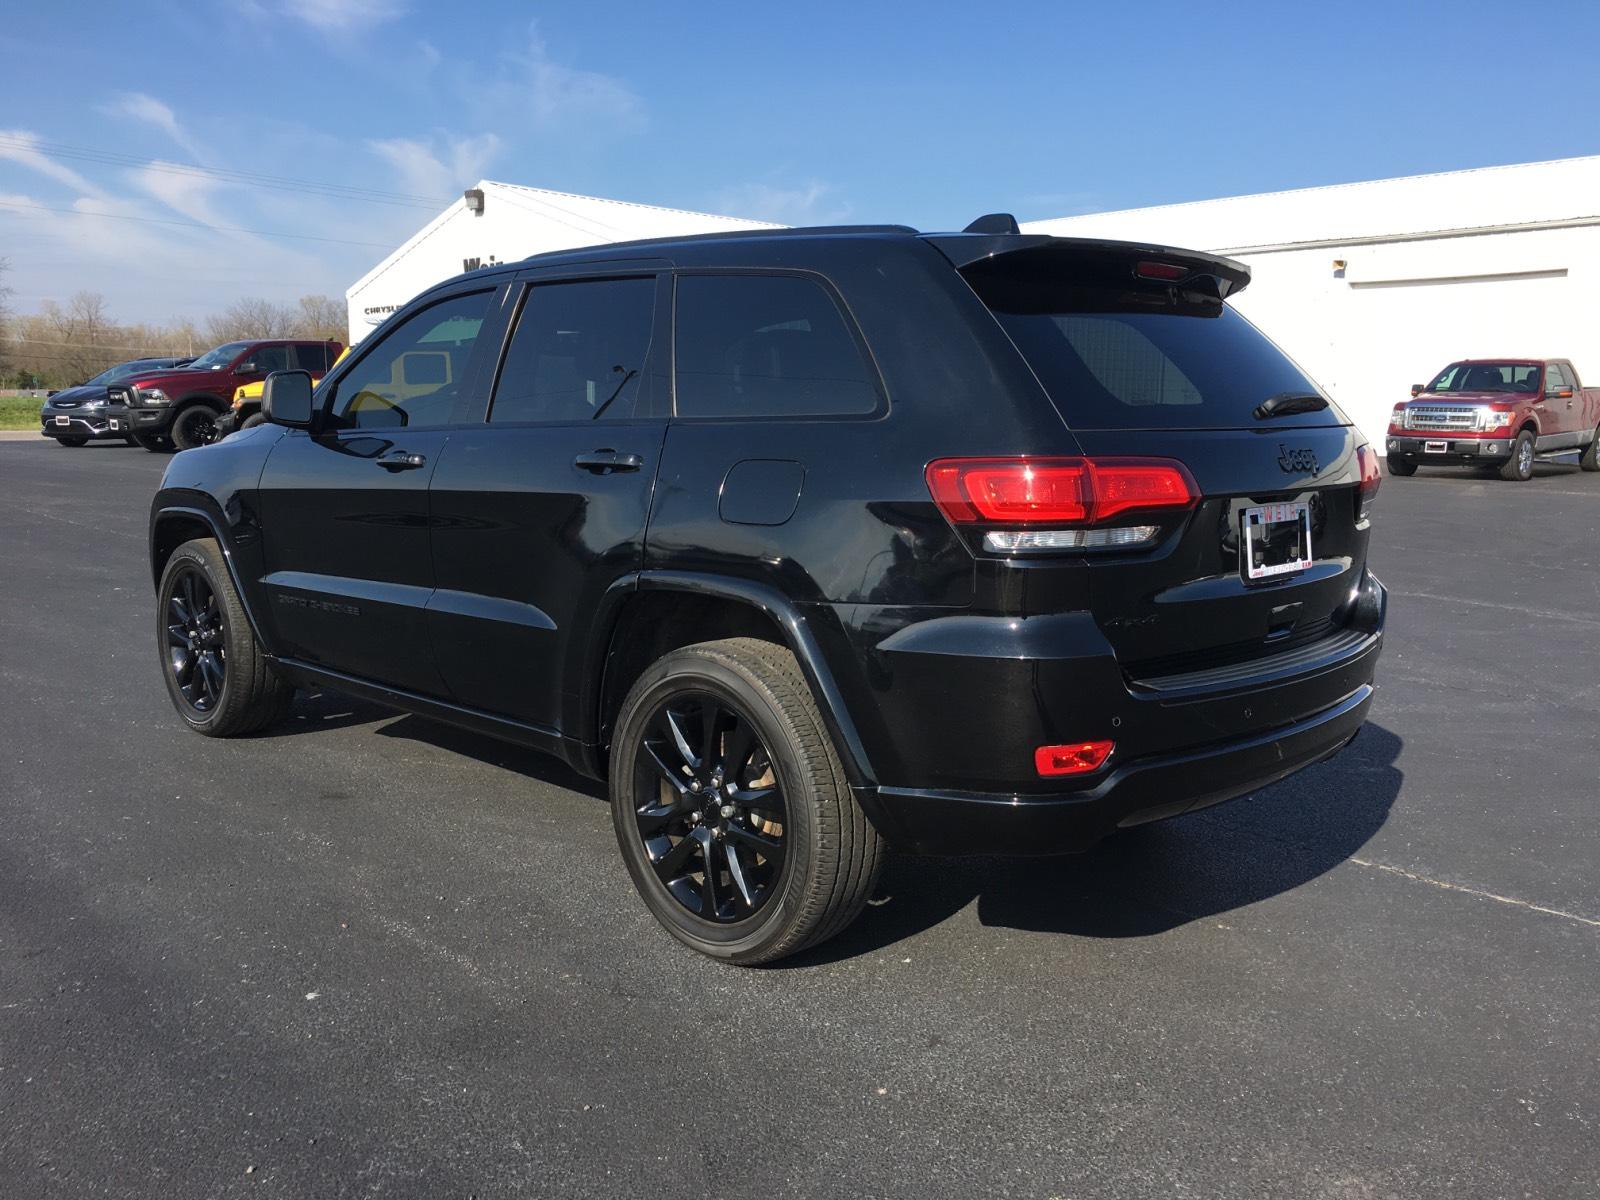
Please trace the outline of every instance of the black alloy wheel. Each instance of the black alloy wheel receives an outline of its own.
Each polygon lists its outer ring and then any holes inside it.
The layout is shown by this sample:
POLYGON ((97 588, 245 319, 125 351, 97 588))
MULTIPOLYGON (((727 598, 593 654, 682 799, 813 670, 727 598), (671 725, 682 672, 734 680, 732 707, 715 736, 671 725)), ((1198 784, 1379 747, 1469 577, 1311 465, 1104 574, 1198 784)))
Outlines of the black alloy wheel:
POLYGON ((172 439, 179 450, 190 449, 206 445, 218 440, 216 414, 202 404, 195 404, 178 414, 172 426, 172 439))
POLYGON ((709 693, 685 692, 670 697, 651 714, 636 765, 633 792, 635 820, 651 864, 659 880, 683 908, 708 923, 728 924, 752 918, 778 891, 786 855, 786 802, 769 754, 750 718, 726 701, 709 693))
POLYGON ((221 702, 227 680, 227 622, 217 596, 206 576, 196 567, 186 567, 171 578, 166 599, 166 644, 168 668, 178 693, 195 713, 203 715, 213 713, 221 702))

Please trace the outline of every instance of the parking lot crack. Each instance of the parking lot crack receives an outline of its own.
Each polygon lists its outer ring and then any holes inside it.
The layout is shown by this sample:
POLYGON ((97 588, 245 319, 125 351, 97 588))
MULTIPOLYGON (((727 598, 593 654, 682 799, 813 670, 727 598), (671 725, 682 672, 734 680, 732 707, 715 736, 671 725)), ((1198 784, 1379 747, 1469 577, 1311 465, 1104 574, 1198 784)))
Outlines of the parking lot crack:
POLYGON ((1349 861, 1363 867, 1383 871, 1444 890, 1461 893, 1600 929, 1600 920, 1513 897, 1434 878, 1402 868, 1351 856, 1349 861))

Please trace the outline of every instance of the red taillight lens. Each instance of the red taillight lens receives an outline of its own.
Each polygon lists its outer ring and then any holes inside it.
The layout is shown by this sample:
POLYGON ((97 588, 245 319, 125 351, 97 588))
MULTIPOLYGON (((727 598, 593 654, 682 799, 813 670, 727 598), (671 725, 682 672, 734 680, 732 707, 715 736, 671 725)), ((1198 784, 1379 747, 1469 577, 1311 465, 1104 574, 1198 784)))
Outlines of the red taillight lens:
POLYGON ((1187 509, 1198 501, 1198 491, 1186 469, 1177 461, 1153 459, 1086 458, 942 459, 929 464, 925 474, 930 493, 945 515, 956 524, 977 524, 1078 526, 1102 523, 1122 513, 1154 509, 1187 509))
POLYGON ((1054 777, 1084 774, 1098 770, 1108 759, 1114 747, 1114 741, 1106 740, 1063 745, 1040 746, 1035 752, 1035 763, 1038 774, 1043 777, 1054 777))
POLYGON ((1357 498, 1357 515, 1360 522, 1368 519, 1371 507, 1381 485, 1382 477, 1378 456, 1369 444, 1356 447, 1357 460, 1360 471, 1360 479, 1357 498))
POLYGON ((1187 277, 1191 272, 1189 268, 1175 264, 1150 261, 1141 261, 1136 264, 1135 271, 1136 278, 1165 281, 1176 281, 1187 277))

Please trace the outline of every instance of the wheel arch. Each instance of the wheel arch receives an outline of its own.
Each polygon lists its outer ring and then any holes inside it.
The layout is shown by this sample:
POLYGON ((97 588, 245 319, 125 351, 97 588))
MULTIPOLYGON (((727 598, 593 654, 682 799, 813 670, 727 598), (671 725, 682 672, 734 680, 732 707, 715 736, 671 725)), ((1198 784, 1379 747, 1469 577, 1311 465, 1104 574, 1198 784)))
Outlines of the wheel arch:
POLYGON ((174 417, 184 409, 196 404, 200 404, 213 409, 219 414, 227 410, 227 403, 213 394, 202 392, 190 392, 173 402, 172 406, 174 417))
POLYGON ((191 539, 209 537, 216 541, 220 548, 234 588, 257 640, 264 647, 268 645, 251 604, 250 595, 243 585, 235 559, 231 540, 221 519, 207 509, 203 497, 188 496, 167 504, 160 495, 152 509, 148 544, 153 586, 158 588, 167 563, 178 547, 191 539))
POLYGON ((589 683, 593 693, 580 699, 579 719, 588 722, 584 740, 593 744, 596 774, 603 774, 612 729, 624 696, 646 667, 664 654, 687 644, 730 637, 753 637, 784 646, 796 656, 853 787, 873 787, 876 778, 836 680, 808 618, 799 606, 768 585, 726 576, 680 571, 647 571, 612 588, 597 623, 588 662, 577 677, 589 683))

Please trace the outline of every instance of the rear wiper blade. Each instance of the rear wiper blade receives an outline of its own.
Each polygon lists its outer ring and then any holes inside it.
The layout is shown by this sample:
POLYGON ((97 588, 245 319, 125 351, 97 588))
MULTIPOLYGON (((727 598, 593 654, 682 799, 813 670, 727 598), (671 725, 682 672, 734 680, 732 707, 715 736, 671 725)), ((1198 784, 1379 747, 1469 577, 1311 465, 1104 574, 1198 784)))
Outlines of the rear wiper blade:
POLYGON ((1276 417, 1317 411, 1328 408, 1328 402, 1322 395, 1306 392, 1290 392, 1279 393, 1269 397, 1256 407, 1253 414, 1258 419, 1268 419, 1276 417))

